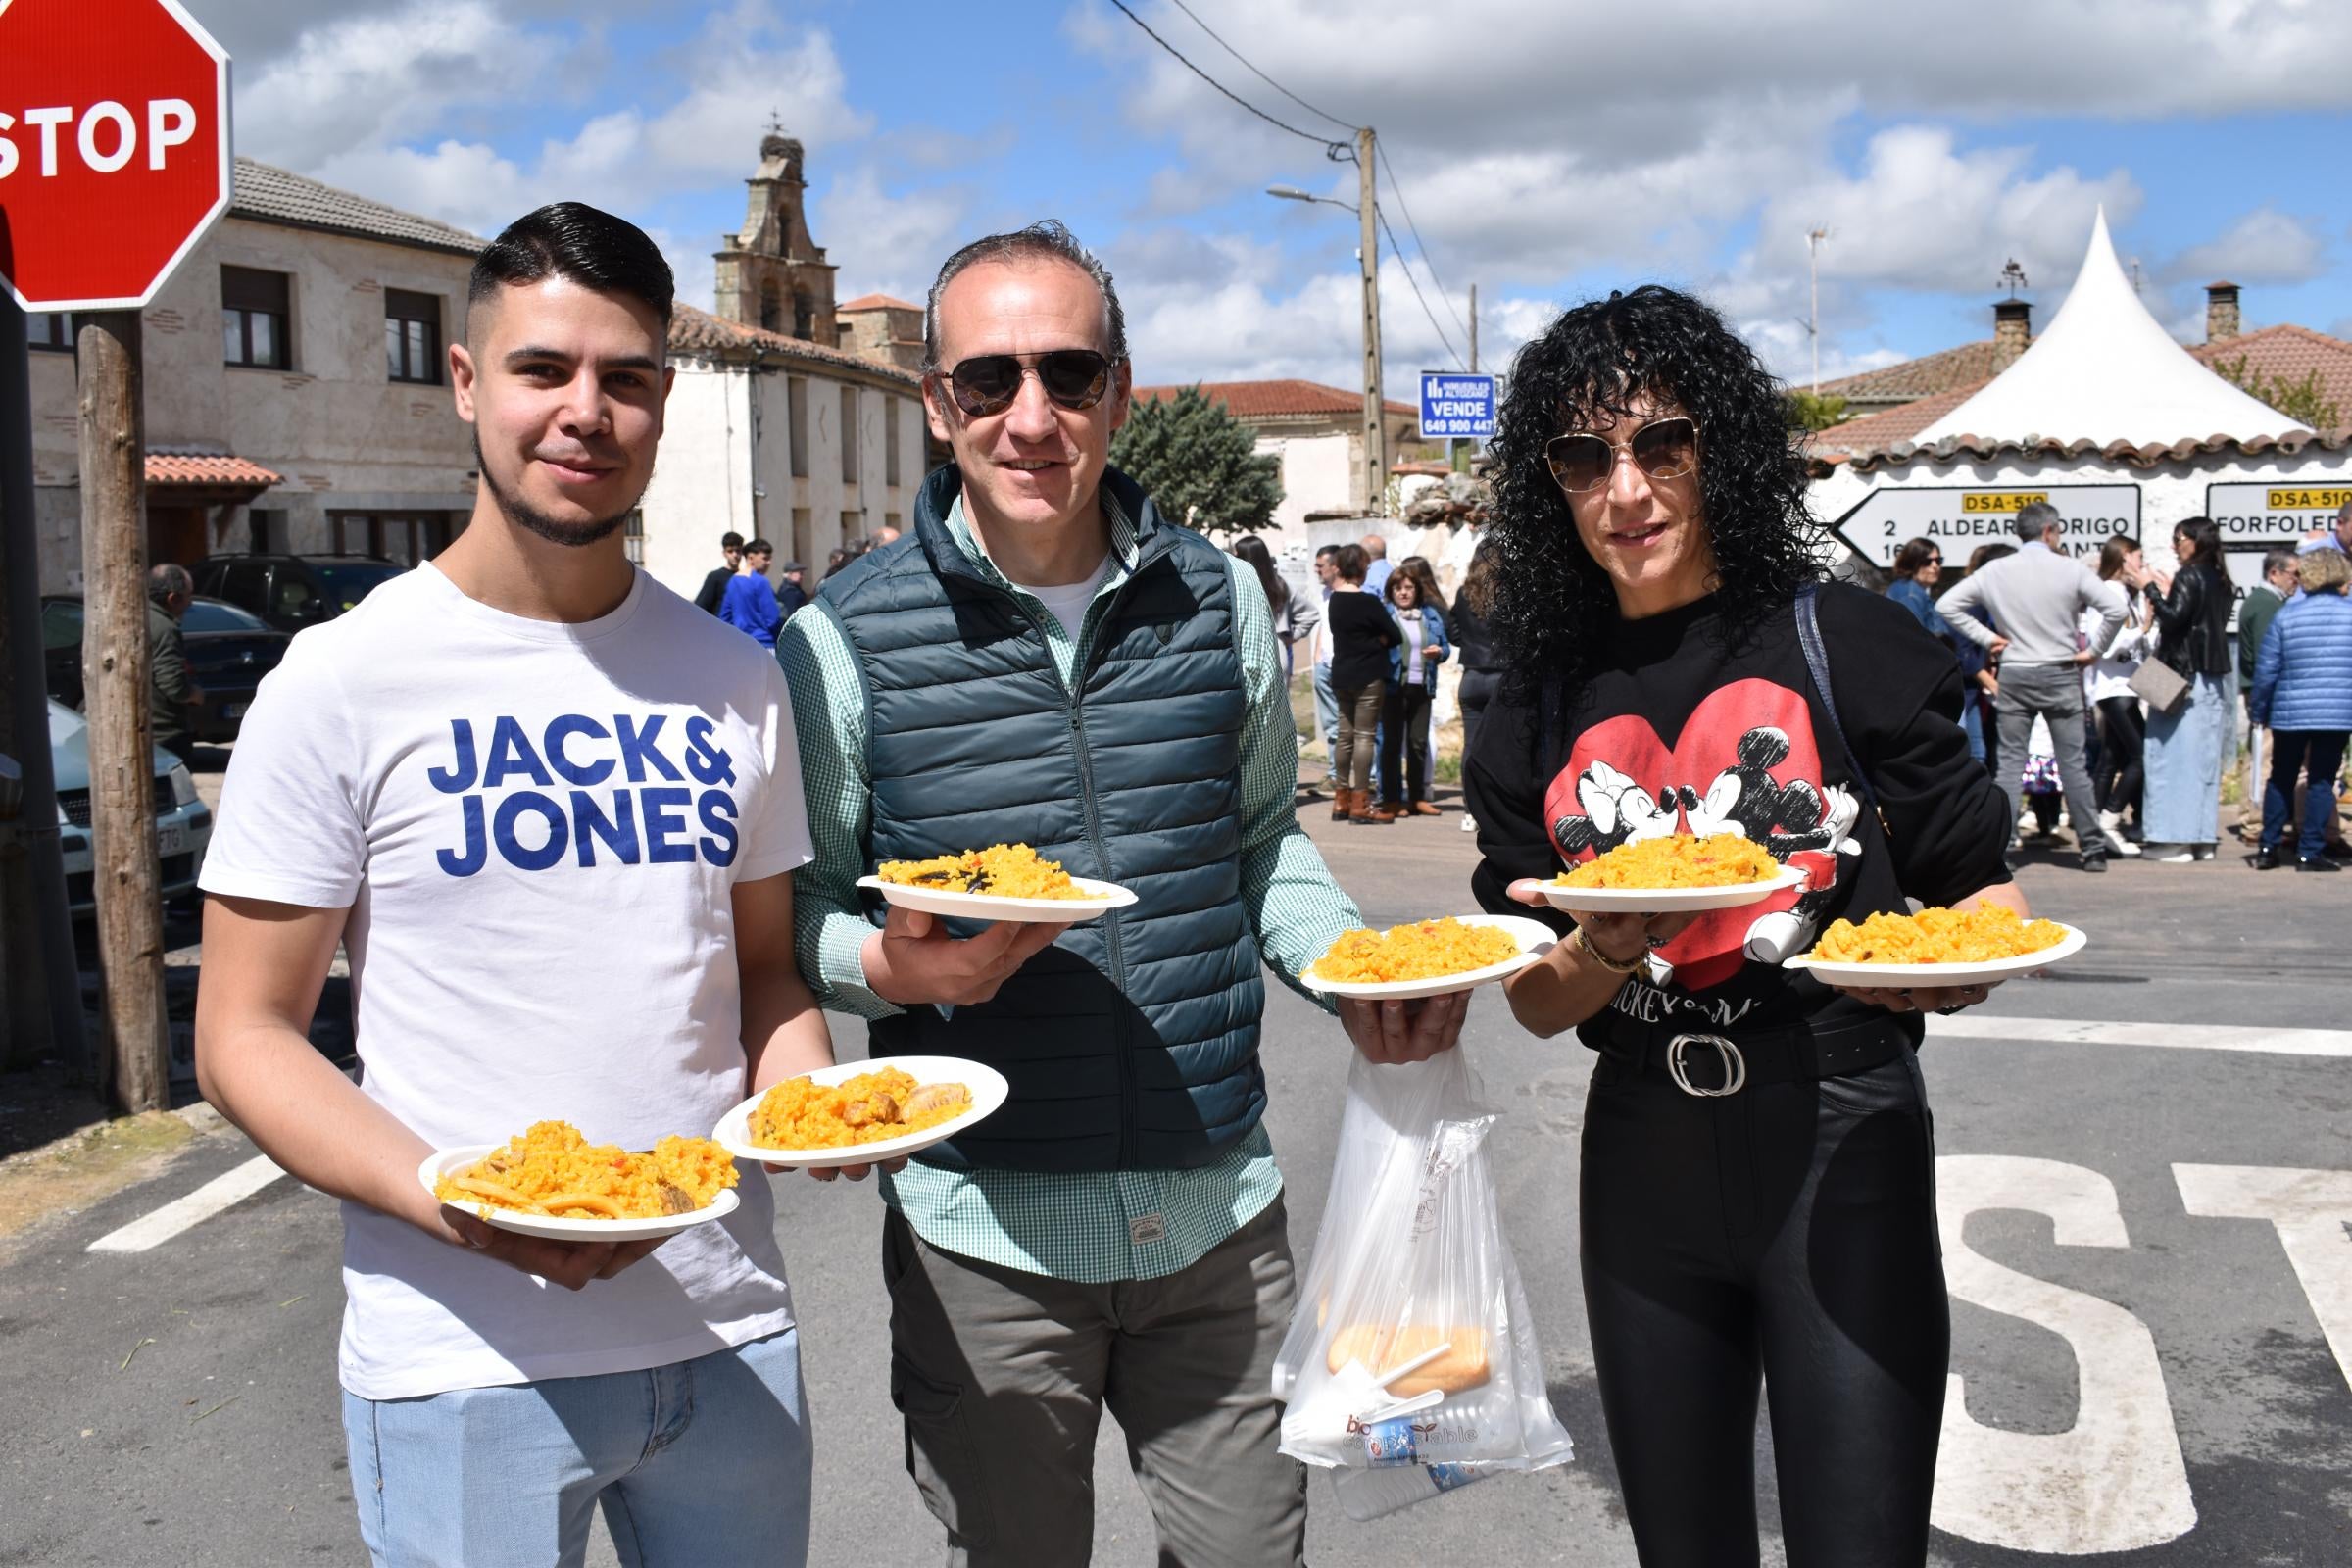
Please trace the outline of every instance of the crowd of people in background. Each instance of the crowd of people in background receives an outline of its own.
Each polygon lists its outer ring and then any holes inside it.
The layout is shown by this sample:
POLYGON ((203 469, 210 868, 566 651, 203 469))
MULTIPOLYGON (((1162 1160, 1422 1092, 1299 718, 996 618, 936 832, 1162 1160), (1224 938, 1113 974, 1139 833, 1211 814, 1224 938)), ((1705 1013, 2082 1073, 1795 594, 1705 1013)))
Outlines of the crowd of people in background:
MULTIPOLYGON (((699 608, 742 631, 763 647, 774 648, 781 625, 809 601, 814 585, 808 580, 808 565, 800 560, 787 560, 780 568, 774 567, 774 545, 761 537, 748 540, 731 529, 720 536, 723 564, 709 571, 694 601, 699 608)), ((872 550, 898 540, 902 530, 887 525, 875 533, 860 536, 830 552, 824 574, 829 577, 872 550)))
POLYGON ((1959 582, 1946 582, 1940 545, 1919 537, 1898 550, 1886 593, 1952 650, 1961 671, 1969 744, 2010 800, 2013 858, 2031 836, 2054 836, 2061 798, 2084 871, 2103 871, 2111 855, 2184 863, 2215 859, 2222 837, 2222 785, 2244 730, 2246 809, 2240 835, 2254 847, 2253 865, 2330 873, 2351 857, 2336 810, 2352 707, 2352 504, 2343 508, 2332 530, 2264 556, 2261 581, 2237 604, 2216 524, 2198 515, 2173 529, 2170 573, 2149 564, 2138 540, 2119 533, 2080 560, 2065 551, 2061 515, 2044 502, 2019 512, 2016 542, 1981 545, 1959 582))

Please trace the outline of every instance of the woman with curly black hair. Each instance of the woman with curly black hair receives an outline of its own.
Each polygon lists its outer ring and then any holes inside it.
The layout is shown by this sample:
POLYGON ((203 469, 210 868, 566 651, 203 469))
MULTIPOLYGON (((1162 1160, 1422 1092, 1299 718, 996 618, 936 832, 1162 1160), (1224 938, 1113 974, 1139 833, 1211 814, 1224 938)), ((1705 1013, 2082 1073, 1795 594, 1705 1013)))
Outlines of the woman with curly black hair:
POLYGON ((1506 985, 1513 1015, 1540 1036, 1573 1027, 1597 1054, 1582 1146, 1581 1257, 1602 1406, 1641 1560, 1648 1568, 1724 1568, 1759 1560, 1752 1459, 1757 1392, 1768 1387, 1788 1559, 1806 1568, 1892 1568, 1924 1562, 1950 1332, 1936 1225, 1930 1115, 1915 1054, 1924 1013, 1983 1001, 1985 987, 1838 992, 1781 966, 1832 920, 1926 904, 2026 907, 2003 867, 2007 808, 1965 743, 1955 661, 1899 603, 1827 583, 1778 384, 1708 306, 1652 285, 1570 310, 1516 358, 1494 447, 1495 585, 1489 613, 1505 683, 1481 727, 1465 779, 1483 855, 1474 885, 1486 908, 1548 914, 1565 940, 1506 985), (1538 881, 1619 843, 1676 833, 1742 833, 1806 877, 1759 905, 1702 915, 1559 916, 1543 904, 1538 881))

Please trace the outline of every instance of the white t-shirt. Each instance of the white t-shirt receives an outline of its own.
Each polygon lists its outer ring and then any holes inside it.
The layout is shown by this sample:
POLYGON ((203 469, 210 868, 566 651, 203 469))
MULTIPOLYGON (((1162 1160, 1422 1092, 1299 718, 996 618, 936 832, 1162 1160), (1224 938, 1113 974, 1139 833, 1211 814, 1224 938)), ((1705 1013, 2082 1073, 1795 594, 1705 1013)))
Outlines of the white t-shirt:
POLYGON ((1404 662, 1403 681, 1408 685, 1420 682, 1423 677, 1423 644, 1426 633, 1425 623, 1417 607, 1413 610, 1402 612, 1392 611, 1392 618, 1396 620, 1404 638, 1404 662))
POLYGON ((1071 640, 1076 642, 1086 612, 1110 570, 1110 558, 1106 555, 1090 576, 1072 584, 1041 586, 1018 584, 1014 586, 1038 599, 1060 623, 1071 640))
MULTIPOLYGON (((202 885, 209 892, 352 911, 345 934, 363 1089, 434 1148, 504 1141, 537 1119, 567 1119, 593 1141, 644 1151, 665 1134, 706 1135, 746 1091, 730 887, 790 871, 811 854, 786 686, 772 656, 643 574, 614 612, 569 625, 515 617, 471 599, 429 564, 382 585, 347 614, 300 633, 254 700, 229 765, 202 885)), ((574 1294, 431 1238, 401 1220, 346 1203, 341 1385, 372 1400, 664 1365, 782 1330, 793 1321, 766 1179, 747 1174, 732 1217, 680 1234, 622 1274, 574 1294)))

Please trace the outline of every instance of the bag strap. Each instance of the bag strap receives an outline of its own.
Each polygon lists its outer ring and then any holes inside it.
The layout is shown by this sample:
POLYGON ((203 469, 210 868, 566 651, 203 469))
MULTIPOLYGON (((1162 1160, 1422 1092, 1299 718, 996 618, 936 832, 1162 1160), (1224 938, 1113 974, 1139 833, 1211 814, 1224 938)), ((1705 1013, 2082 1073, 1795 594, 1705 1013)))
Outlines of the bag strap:
POLYGON ((1858 760, 1842 725, 1832 687, 1832 682, 1818 616, 1818 583, 1806 583, 1796 592, 1794 607, 1797 633, 1807 669, 1863 806, 1884 824, 1879 804, 1866 772, 1858 760))

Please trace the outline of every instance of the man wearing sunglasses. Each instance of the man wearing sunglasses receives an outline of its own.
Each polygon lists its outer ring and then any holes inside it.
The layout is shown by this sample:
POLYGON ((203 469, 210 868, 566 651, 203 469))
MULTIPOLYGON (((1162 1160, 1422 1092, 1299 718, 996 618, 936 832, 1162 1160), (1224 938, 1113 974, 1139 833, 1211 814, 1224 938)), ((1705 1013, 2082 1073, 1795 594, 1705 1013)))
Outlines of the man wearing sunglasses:
MULTIPOLYGON (((1280 1177, 1263 1125, 1262 961, 1288 983, 1359 916, 1296 822, 1296 740, 1266 597, 1221 550, 1169 520, 1107 458, 1131 386, 1121 312, 1107 271, 1057 223, 980 240, 949 258, 928 297, 924 392, 930 427, 955 456, 922 486, 910 532, 832 576, 778 643, 804 735, 815 858, 798 881, 802 967, 827 1006, 868 1018, 871 1054, 977 1057, 1010 1081, 1004 1108, 885 1177, 884 1279, 892 1297, 891 1393, 906 1422, 907 1466, 948 1536, 951 1563, 1080 1568, 1092 1555, 1096 1432, 1106 1405, 1117 1418, 1157 1523, 1163 1564, 1280 1568, 1303 1561, 1304 1474, 1281 1454, 1270 1368, 1295 1301, 1280 1177), (1132 888, 1139 902, 1085 924, 956 927, 870 900, 855 884, 878 863, 999 844, 1026 842, 1072 872, 1132 888)), ((1423 1059, 1457 1041, 1464 1002, 1455 996, 1411 1010, 1346 1004, 1348 1033, 1376 1061, 1423 1059)))

